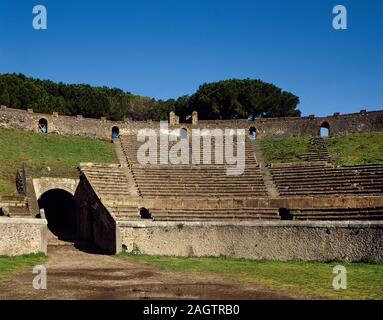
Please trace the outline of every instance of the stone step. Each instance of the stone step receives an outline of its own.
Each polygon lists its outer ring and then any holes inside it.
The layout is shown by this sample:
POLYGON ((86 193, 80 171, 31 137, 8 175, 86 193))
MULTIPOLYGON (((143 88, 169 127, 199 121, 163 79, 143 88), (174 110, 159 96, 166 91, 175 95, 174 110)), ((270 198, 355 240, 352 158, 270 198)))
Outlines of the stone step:
POLYGON ((151 209, 157 212, 167 212, 171 213, 172 212, 176 213, 181 211, 182 212, 201 212, 209 214, 212 213, 212 214, 219 213, 227 213, 238 212, 251 213, 274 214, 278 214, 278 209, 273 208, 245 207, 232 208, 228 207, 223 207, 211 208, 213 207, 205 208, 175 208, 171 207, 173 208, 157 208, 151 209))
POLYGON ((312 216, 304 217, 298 217, 294 220, 312 220, 321 221, 326 220, 337 221, 344 220, 342 221, 355 220, 369 220, 367 221, 376 220, 383 220, 383 216, 381 215, 373 215, 365 216, 351 215, 339 216, 335 217, 330 215, 326 217, 324 214, 324 216, 317 217, 319 216, 311 217, 312 216))
POLYGON ((296 210, 292 210, 289 212, 295 216, 320 216, 324 215, 333 216, 337 216, 350 215, 348 216, 357 215, 382 215, 383 218, 383 208, 378 209, 372 208, 355 209, 355 208, 344 208, 340 209, 316 209, 296 210))
POLYGON ((359 181, 355 180, 356 181, 314 181, 311 184, 306 182, 298 183, 300 182, 294 183, 278 183, 278 188, 283 189, 290 189, 295 188, 293 189, 315 188, 319 188, 323 187, 326 188, 331 187, 335 187, 339 188, 343 187, 347 188, 348 187, 373 187, 378 188, 383 187, 383 183, 381 181, 380 183, 373 181, 359 181))
POLYGON ((332 191, 312 191, 307 190, 303 191, 290 191, 292 192, 286 191, 280 191, 280 194, 284 196, 302 196, 302 195, 306 196, 311 195, 309 196, 328 195, 342 195, 346 194, 351 195, 368 195, 381 196, 382 192, 381 190, 368 190, 368 192, 364 191, 355 191, 353 190, 340 192, 332 191))
MULTIPOLYGON (((149 196, 154 197, 162 196, 167 197, 182 196, 190 198, 191 197, 195 198, 196 197, 203 197, 205 198, 210 196, 211 197, 215 196, 219 197, 236 196, 263 196, 267 194, 266 190, 249 190, 227 191, 217 190, 213 191, 209 190, 168 190, 164 191, 157 191, 159 192, 151 191, 140 191, 143 197, 149 196)), ((104 195, 115 194, 110 192, 109 192, 104 195)), ((117 194, 123 194, 121 193, 114 193, 117 194)), ((364 192, 359 192, 362 193, 364 192)))
POLYGON ((161 179, 156 178, 156 179, 135 177, 135 179, 138 184, 153 184, 180 185, 187 184, 210 185, 220 185, 224 184, 225 185, 235 186, 239 184, 248 185, 255 185, 264 186, 263 182, 261 178, 255 179, 232 179, 228 178, 226 179, 222 178, 213 180, 214 179, 205 180, 207 179, 184 179, 172 177, 168 177, 161 179))

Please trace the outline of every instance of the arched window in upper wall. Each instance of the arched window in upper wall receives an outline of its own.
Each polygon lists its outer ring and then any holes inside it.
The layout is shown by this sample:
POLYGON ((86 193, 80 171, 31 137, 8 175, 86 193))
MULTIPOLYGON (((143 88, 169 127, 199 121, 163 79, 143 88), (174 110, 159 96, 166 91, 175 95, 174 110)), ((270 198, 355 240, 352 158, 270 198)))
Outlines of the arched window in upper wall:
POLYGON ((249 130, 249 133, 250 139, 255 140, 256 140, 257 135, 257 131, 255 127, 251 127, 249 130))
POLYGON ((326 121, 322 123, 320 129, 320 136, 323 137, 329 137, 330 135, 330 127, 328 122, 326 121))
POLYGON ((180 130, 180 135, 181 139, 187 139, 188 137, 188 133, 187 129, 183 128, 180 130))
POLYGON ((46 119, 42 118, 39 121, 38 125, 38 129, 40 133, 48 133, 48 123, 46 119))
POLYGON ((118 139, 119 137, 119 128, 115 126, 112 128, 112 139, 118 139))

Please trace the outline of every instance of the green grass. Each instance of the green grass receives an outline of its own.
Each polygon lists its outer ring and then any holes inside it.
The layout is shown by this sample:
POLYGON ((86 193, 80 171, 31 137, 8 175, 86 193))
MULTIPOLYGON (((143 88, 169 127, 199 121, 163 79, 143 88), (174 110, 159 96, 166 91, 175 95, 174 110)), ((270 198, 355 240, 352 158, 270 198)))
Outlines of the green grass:
POLYGON ((11 257, 7 256, 0 256, 0 283, 8 275, 11 273, 20 271, 25 268, 30 267, 41 264, 41 263, 45 262, 47 258, 45 254, 41 253, 34 254, 15 256, 11 257))
POLYGON ((164 270, 185 273, 192 273, 201 275, 208 274, 213 274, 260 285, 266 289, 279 291, 284 293, 302 297, 334 299, 383 299, 383 264, 333 262, 329 263, 315 262, 297 262, 260 261, 226 258, 190 258, 121 254, 121 258, 133 262, 137 262, 156 267, 164 270), (345 266, 347 270, 347 290, 333 290, 332 282, 335 275, 332 271, 334 266, 339 264, 345 266))
POLYGON ((66 136, 54 134, 42 134, 22 131, 18 130, 0 129, 0 196, 9 194, 15 192, 15 177, 16 171, 22 169, 22 163, 25 162, 28 170, 27 174, 36 177, 44 176, 51 177, 78 177, 78 173, 77 168, 80 162, 118 163, 114 150, 114 146, 112 143, 88 138, 66 136))
POLYGON ((383 132, 375 132, 373 133, 368 133, 352 134, 341 137, 333 137, 329 139, 327 144, 330 155, 334 159, 334 163, 338 165, 355 165, 360 164, 383 163, 383 132))
MULTIPOLYGON (((333 163, 337 165, 355 165, 362 164, 383 163, 383 132, 374 132, 370 133, 360 133, 337 137, 332 137, 327 139, 327 146, 333 163)), ((266 139, 261 141, 261 146, 266 163, 276 163, 303 162, 299 157, 304 154, 310 152, 310 137, 296 137, 292 138, 266 139)))
POLYGON ((290 137, 292 138, 287 138, 269 139, 261 140, 261 146, 264 158, 267 163, 278 163, 299 162, 303 160, 297 157, 309 152, 309 143, 310 137, 290 137))

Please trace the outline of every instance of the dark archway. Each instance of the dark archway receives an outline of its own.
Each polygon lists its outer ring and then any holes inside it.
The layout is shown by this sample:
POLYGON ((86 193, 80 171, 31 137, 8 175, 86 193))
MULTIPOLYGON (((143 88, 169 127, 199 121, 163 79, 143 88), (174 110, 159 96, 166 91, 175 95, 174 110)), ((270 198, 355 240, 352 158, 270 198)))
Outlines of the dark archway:
POLYGON ((114 139, 118 139, 119 137, 119 128, 116 126, 115 125, 112 129, 112 137, 113 141, 114 139))
POLYGON ((59 189, 52 189, 42 194, 38 202, 40 209, 44 209, 45 215, 48 222, 48 226, 49 230, 61 240, 71 241, 76 239, 77 226, 76 211, 74 196, 65 190, 59 189))
POLYGON ((257 135, 257 131, 255 127, 250 127, 249 130, 249 135, 251 140, 256 140, 257 135))
POLYGON ((280 208, 279 211, 279 215, 281 220, 293 220, 293 215, 291 214, 289 209, 284 208, 280 208))
POLYGON ((38 129, 40 133, 48 133, 48 122, 45 118, 41 118, 38 123, 38 129))
POLYGON ((330 135, 330 126, 328 122, 326 121, 322 123, 320 129, 320 136, 323 137, 329 137, 330 135))
POLYGON ((140 214, 141 219, 152 219, 152 217, 149 210, 146 208, 140 208, 139 212, 140 214))

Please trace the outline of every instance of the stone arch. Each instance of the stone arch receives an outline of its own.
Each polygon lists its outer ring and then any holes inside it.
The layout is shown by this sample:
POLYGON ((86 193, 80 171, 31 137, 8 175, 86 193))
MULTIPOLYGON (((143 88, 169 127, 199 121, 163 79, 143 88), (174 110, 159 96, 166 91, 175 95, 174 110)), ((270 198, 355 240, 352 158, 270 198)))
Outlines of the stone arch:
POLYGON ((111 134, 112 140, 117 139, 118 139, 120 134, 120 130, 119 127, 115 126, 113 126, 111 130, 111 134))
POLYGON ((331 132, 330 127, 330 125, 328 121, 326 120, 327 121, 323 121, 320 126, 320 131, 319 133, 321 137, 329 137, 331 132))
POLYGON ((48 133, 48 120, 45 118, 40 118, 38 122, 38 132, 41 133, 48 133))
POLYGON ((60 189, 65 191, 69 193, 73 196, 75 195, 79 181, 78 179, 55 178, 46 178, 42 177, 44 178, 33 179, 33 184, 35 191, 36 199, 39 200, 41 196, 45 193, 50 190, 56 189, 60 189))

